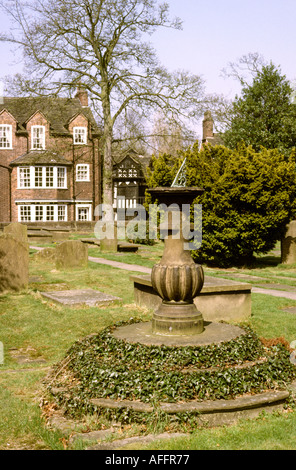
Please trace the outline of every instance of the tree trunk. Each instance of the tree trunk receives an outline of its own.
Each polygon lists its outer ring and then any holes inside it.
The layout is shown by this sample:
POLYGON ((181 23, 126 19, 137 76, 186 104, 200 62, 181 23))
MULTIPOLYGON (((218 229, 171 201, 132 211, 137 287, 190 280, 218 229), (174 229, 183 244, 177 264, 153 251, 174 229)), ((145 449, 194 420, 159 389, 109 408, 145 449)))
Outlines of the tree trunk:
POLYGON ((103 203, 107 205, 112 205, 113 201, 112 180, 113 161, 112 156, 112 127, 110 130, 110 126, 105 125, 104 132, 104 165, 103 172, 104 176, 103 181, 103 203))
POLYGON ((101 240, 101 251, 117 251, 117 234, 116 225, 114 221, 113 200, 113 180, 112 175, 113 169, 112 146, 112 141, 113 125, 109 106, 107 105, 105 110, 104 129, 104 145, 103 190, 104 218, 106 226, 106 237, 101 240))

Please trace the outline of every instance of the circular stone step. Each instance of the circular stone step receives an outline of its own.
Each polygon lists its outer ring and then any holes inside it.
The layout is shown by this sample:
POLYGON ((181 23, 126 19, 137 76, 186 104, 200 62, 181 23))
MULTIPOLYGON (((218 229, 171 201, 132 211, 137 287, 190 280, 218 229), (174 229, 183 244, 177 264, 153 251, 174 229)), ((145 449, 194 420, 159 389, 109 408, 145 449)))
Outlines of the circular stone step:
POLYGON ((137 322, 132 319, 128 322, 110 326, 98 334, 89 336, 73 345, 64 359, 48 378, 48 391, 58 406, 74 414, 83 412, 99 414, 110 420, 117 420, 127 422, 147 422, 151 419, 158 420, 167 415, 172 423, 190 419, 188 425, 194 429, 196 425, 207 426, 216 426, 233 423, 239 419, 257 417, 261 411, 271 412, 282 409, 296 394, 295 370, 292 365, 289 353, 285 348, 274 351, 267 347, 262 347, 262 343, 251 330, 226 323, 206 323, 203 333, 187 336, 158 335, 152 333, 152 322, 137 322), (281 361, 272 361, 277 354, 281 361), (71 368, 65 367, 71 363, 71 368))
MULTIPOLYGON (((253 395, 248 394, 234 399, 220 400, 193 401, 178 403, 159 403, 156 410, 150 403, 144 403, 139 401, 123 400, 115 400, 103 398, 89 400, 96 408, 111 409, 121 409, 132 410, 137 413, 150 413, 161 411, 170 415, 175 415, 184 413, 196 416, 202 425, 211 426, 218 426, 233 423, 242 418, 253 418, 258 416, 262 411, 269 412, 273 412, 277 410, 281 410, 288 399, 290 394, 289 390, 283 391, 270 390, 266 392, 253 395)), ((289 386, 296 392, 296 382, 294 382, 289 386)))
MULTIPOLYGON (((234 399, 222 400, 188 401, 189 402, 175 403, 168 403, 160 402, 156 408, 169 414, 193 412, 202 414, 206 414, 216 412, 234 411, 251 409, 274 404, 283 403, 289 396, 289 391, 268 391, 259 394, 253 395, 248 394, 234 399)), ((96 399, 91 399, 90 402, 94 405, 99 407, 116 409, 121 408, 129 408, 135 411, 148 413, 154 411, 154 407, 150 403, 146 403, 138 401, 126 400, 115 400, 104 398, 100 398, 96 399)))
POLYGON ((132 343, 140 343, 146 345, 184 346, 194 346, 214 344, 229 341, 247 333, 242 328, 232 325, 224 323, 204 322, 204 332, 191 336, 184 335, 180 336, 167 335, 161 334, 161 335, 152 333, 152 322, 143 322, 141 323, 136 323, 119 327, 112 332, 113 336, 119 339, 132 343))

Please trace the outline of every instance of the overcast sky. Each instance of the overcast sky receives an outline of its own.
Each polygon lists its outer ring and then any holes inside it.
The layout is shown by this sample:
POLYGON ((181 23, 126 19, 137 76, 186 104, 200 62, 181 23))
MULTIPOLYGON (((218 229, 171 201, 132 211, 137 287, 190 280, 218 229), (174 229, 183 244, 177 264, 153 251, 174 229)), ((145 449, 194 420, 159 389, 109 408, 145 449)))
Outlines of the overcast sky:
MULTIPOLYGON (((296 42, 296 0, 219 0, 168 0, 170 7, 171 16, 179 16, 183 22, 183 31, 165 29, 157 32, 151 39, 158 52, 161 63, 171 70, 184 69, 198 75, 202 75, 206 83, 207 93, 221 93, 231 98, 240 91, 239 84, 230 79, 221 78, 221 71, 230 62, 236 62, 241 56, 249 53, 258 52, 268 61, 272 61, 291 80, 296 80, 296 63, 294 53, 296 42)), ((1 61, 0 78, 22 70, 21 55, 12 54, 9 45, 0 42, 0 53, 1 61)), ((0 16, 0 31, 6 30, 9 26, 8 19, 0 16)))

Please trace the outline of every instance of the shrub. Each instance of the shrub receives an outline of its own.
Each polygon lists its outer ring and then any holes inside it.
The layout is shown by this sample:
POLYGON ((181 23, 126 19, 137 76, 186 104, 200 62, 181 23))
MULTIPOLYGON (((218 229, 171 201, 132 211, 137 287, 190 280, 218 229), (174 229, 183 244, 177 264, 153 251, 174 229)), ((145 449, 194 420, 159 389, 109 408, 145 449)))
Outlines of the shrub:
MULTIPOLYGON (((208 145, 200 151, 196 144, 182 155, 187 158, 187 186, 199 186, 204 188, 204 193, 196 199, 195 203, 202 204, 202 244, 200 249, 193 252, 193 257, 196 261, 221 267, 225 267, 233 265, 241 266, 251 264, 254 254, 264 254, 273 249, 277 241, 284 235, 287 223, 293 218, 295 211, 295 203, 294 198, 296 186, 295 175, 295 151, 287 158, 277 150, 269 150, 262 148, 258 153, 250 146, 241 145, 235 150, 231 150, 223 146, 213 146, 208 145)), ((161 180, 154 174, 154 179, 161 185, 161 180)))

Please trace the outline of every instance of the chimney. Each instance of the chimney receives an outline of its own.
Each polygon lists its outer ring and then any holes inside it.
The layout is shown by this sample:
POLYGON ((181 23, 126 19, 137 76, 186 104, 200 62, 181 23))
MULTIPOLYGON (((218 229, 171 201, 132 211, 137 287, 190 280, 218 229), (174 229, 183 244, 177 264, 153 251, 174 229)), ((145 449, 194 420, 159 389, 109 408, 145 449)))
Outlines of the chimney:
POLYGON ((204 140, 210 137, 210 138, 214 136, 213 131, 213 127, 214 125, 212 116, 210 111, 206 111, 204 114, 203 127, 203 140, 204 140))
POLYGON ((88 94, 86 90, 85 90, 83 86, 79 85, 77 89, 77 90, 75 97, 79 99, 82 106, 83 107, 88 107, 88 94))

